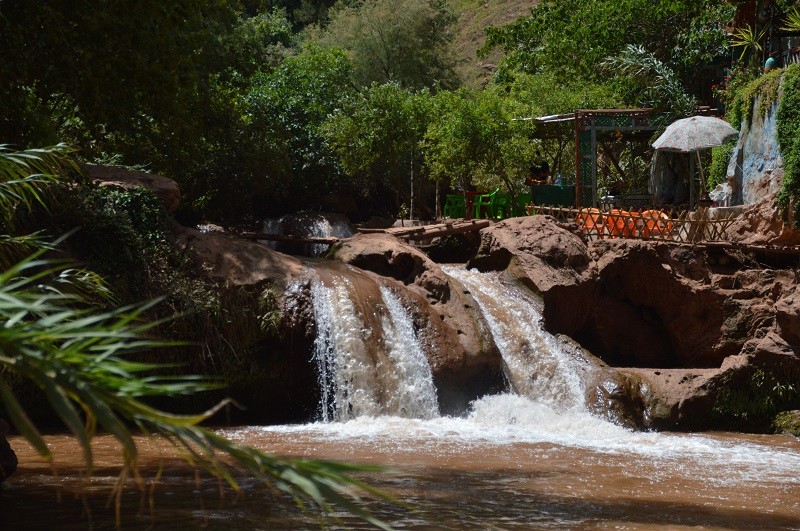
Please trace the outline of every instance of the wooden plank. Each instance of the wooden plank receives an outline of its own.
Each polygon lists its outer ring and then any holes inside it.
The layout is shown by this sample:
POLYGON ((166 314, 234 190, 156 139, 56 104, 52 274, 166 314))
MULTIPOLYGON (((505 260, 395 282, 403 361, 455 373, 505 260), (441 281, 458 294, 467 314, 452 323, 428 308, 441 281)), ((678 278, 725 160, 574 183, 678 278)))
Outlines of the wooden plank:
POLYGON ((398 238, 412 240, 422 240, 442 236, 476 231, 480 230, 491 225, 491 220, 485 219, 455 221, 438 224, 412 227, 395 227, 384 229, 359 229, 359 232, 368 233, 384 233, 392 235, 398 238))
POLYGON ((326 244, 331 245, 339 242, 341 240, 337 238, 311 237, 302 237, 260 233, 251 233, 245 232, 236 235, 245 239, 256 240, 262 240, 284 242, 304 243, 315 244, 326 244))
POLYGON ((463 223, 459 223, 435 225, 426 227, 425 231, 418 233, 414 233, 407 236, 408 240, 421 240, 450 235, 466 233, 480 230, 489 226, 492 224, 491 220, 486 219, 482 220, 473 220, 463 223))

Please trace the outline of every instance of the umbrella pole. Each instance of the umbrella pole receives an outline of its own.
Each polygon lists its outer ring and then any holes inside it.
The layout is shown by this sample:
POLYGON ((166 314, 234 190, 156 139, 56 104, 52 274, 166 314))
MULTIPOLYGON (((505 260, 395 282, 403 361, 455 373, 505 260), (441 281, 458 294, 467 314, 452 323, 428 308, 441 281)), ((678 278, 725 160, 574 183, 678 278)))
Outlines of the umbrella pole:
POLYGON ((699 187, 700 199, 702 199, 705 194, 705 181, 703 173, 702 165, 702 161, 700 155, 699 150, 694 152, 697 154, 698 165, 700 180, 699 187))
POLYGON ((696 203, 695 190, 695 179, 694 175, 695 171, 695 163, 694 158, 690 157, 689 174, 689 208, 692 209, 694 208, 696 203))

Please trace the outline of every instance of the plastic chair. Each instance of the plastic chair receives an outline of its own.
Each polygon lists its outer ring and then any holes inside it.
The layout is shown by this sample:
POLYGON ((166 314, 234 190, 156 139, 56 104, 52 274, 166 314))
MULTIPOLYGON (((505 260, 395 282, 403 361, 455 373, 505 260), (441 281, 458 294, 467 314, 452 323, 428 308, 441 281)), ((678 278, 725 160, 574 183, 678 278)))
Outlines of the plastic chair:
POLYGON ((521 194, 517 194, 515 198, 514 209, 514 214, 517 216, 522 216, 526 215, 526 208, 532 201, 532 193, 523 193, 521 194))
POLYGON ((499 220, 514 216, 514 207, 511 194, 497 194, 495 198, 494 211, 493 219, 497 219, 499 220))
POLYGON ((496 189, 489 194, 483 194, 475 197, 474 206, 474 219, 485 217, 491 219, 495 218, 496 213, 495 210, 496 200, 499 190, 500 189, 496 189))
POLYGON ((465 203, 465 197, 462 195, 456 195, 450 194, 446 196, 443 212, 444 217, 449 218, 463 218, 466 212, 465 203))

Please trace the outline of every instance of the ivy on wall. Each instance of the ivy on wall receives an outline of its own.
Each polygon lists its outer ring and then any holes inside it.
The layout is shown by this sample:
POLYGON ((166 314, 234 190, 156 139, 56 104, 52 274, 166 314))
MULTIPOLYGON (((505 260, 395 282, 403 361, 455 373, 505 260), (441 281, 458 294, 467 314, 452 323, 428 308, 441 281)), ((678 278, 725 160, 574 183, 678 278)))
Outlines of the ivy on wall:
MULTIPOLYGON (((777 123, 777 135, 785 172, 778 196, 778 203, 785 220, 789 220, 794 228, 800 227, 800 65, 793 64, 784 69, 779 69, 763 75, 740 88, 728 108, 727 118, 735 128, 740 128, 741 124, 750 121, 754 112, 766 114, 774 103, 778 100, 777 123)), ((712 170, 709 176, 709 184, 713 186, 720 180, 730 154, 727 145, 713 150, 712 170)))
POLYGON ((778 203, 785 217, 789 219, 795 228, 800 226, 800 65, 794 64, 786 68, 783 78, 783 94, 778 109, 777 119, 778 129, 778 139, 785 170, 783 181, 778 196, 778 203))

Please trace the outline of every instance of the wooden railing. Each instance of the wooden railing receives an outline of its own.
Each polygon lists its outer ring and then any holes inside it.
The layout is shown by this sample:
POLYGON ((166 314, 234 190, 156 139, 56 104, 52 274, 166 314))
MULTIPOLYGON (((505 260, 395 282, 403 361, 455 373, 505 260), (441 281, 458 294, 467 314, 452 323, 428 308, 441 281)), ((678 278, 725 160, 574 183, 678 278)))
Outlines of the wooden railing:
POLYGON ((594 208, 584 208, 578 209, 561 207, 531 206, 528 214, 541 214, 551 216, 562 222, 569 221, 575 222, 589 240, 613 238, 628 238, 669 241, 683 243, 720 242, 728 241, 727 230, 737 215, 733 212, 726 212, 720 215, 710 216, 709 208, 699 208, 694 211, 677 211, 647 210, 639 212, 614 209, 605 211, 594 208))

